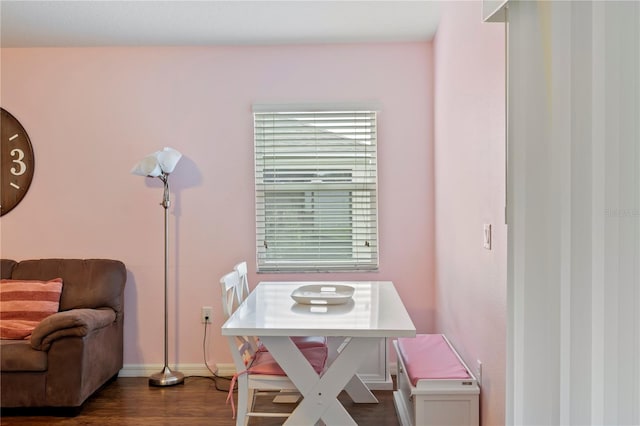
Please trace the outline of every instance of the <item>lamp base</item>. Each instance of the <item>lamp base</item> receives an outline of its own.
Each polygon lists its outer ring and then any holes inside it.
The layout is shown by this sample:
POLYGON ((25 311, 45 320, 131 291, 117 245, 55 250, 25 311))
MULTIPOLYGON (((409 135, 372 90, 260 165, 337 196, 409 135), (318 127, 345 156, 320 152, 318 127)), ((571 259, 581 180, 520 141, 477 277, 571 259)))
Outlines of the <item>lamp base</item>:
POLYGON ((149 377, 149 386, 171 386, 184 383, 184 375, 181 373, 176 371, 172 371, 166 364, 162 371, 154 374, 149 377))

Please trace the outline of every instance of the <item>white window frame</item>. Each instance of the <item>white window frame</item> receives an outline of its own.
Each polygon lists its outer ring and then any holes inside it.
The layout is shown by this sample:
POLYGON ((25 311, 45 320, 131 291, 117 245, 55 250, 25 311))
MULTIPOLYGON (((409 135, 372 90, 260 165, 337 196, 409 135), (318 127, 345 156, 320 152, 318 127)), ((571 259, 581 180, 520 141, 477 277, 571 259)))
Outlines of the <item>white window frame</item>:
POLYGON ((262 105, 254 105, 254 135, 256 206, 256 255, 258 272, 306 272, 375 271, 379 267, 377 184, 377 107, 370 105, 262 105))

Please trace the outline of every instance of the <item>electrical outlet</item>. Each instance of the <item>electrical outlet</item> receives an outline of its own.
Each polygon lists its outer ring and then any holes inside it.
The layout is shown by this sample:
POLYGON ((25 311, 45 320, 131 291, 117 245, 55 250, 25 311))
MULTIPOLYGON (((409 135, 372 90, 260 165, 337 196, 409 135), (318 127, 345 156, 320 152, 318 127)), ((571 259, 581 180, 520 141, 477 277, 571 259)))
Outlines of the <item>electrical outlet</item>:
POLYGON ((479 360, 477 360, 476 377, 478 383, 481 387, 482 379, 482 362, 479 360))
POLYGON ((201 323, 206 323, 211 324, 212 320, 213 308, 209 306, 203 306, 201 309, 201 323))

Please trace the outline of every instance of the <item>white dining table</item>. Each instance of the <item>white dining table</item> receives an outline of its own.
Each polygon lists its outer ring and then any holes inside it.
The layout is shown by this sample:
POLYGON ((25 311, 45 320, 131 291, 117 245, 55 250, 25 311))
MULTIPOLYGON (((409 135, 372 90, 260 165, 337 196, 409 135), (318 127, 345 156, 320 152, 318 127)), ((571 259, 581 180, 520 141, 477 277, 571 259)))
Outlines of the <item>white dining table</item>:
POLYGON ((377 349, 380 338, 399 337, 413 337, 416 333, 415 327, 400 297, 391 281, 312 281, 270 282, 260 282, 222 327, 222 336, 258 336, 297 388, 303 398, 284 424, 289 425, 315 425, 321 420, 326 425, 357 425, 338 399, 339 394, 343 389, 355 403, 378 403, 377 399, 357 375, 357 371, 366 354, 377 349), (324 336, 345 338, 334 359, 322 374, 318 375, 313 369, 290 338, 294 336, 324 336), (291 296, 295 289, 309 285, 329 286, 344 285, 354 288, 353 296, 345 303, 333 305, 298 303, 291 296))

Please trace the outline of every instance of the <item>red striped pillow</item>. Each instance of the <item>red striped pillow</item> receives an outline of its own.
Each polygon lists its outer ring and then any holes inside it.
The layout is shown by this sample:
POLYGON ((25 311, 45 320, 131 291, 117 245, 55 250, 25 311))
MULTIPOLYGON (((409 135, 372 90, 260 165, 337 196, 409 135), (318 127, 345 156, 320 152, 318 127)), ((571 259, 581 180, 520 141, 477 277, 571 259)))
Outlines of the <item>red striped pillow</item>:
POLYGON ((0 280, 0 339, 28 339, 34 329, 43 319, 52 314, 58 312, 60 296, 62 289, 62 278, 58 278, 48 281, 26 280, 0 280))

